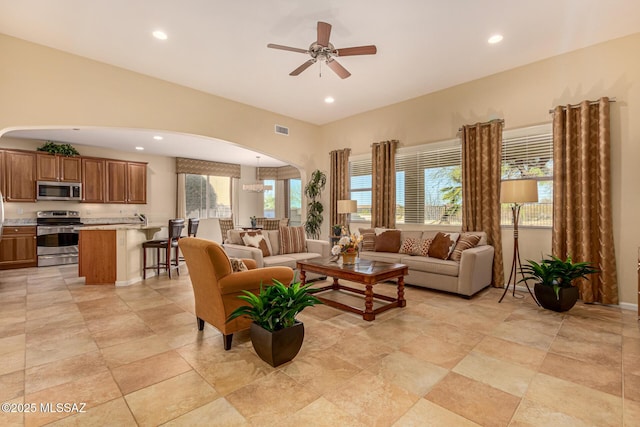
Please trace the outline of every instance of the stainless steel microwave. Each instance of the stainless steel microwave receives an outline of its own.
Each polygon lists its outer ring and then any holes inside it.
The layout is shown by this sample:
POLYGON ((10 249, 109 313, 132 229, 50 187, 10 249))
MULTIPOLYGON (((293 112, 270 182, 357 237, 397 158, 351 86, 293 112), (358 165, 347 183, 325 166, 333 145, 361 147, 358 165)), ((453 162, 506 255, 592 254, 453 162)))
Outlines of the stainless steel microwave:
POLYGON ((37 181, 37 200, 63 200, 80 201, 82 198, 82 187, 81 183, 58 182, 54 181, 37 181))

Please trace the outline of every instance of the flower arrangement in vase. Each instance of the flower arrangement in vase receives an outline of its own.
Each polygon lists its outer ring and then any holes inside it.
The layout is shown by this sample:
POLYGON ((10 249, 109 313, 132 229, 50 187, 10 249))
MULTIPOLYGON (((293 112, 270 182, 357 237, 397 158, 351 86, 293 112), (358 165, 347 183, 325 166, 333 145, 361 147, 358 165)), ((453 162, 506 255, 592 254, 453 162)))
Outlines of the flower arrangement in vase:
POLYGON ((363 236, 361 235, 356 236, 353 232, 351 235, 346 235, 342 236, 338 242, 332 247, 331 251, 332 255, 337 256, 341 255, 343 260, 343 264, 355 264, 355 260, 357 256, 358 252, 359 244, 362 242, 363 236))

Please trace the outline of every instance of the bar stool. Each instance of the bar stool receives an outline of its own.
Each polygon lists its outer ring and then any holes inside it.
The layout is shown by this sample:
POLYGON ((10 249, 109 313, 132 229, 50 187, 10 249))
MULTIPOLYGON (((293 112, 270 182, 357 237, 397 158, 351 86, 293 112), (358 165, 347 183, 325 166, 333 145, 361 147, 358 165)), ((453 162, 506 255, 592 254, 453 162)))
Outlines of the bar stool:
POLYGON ((170 279, 171 277, 171 270, 176 267, 179 276, 178 241, 184 227, 184 219, 173 219, 169 221, 168 229, 169 235, 167 239, 160 239, 147 241, 142 244, 143 250, 143 279, 146 279, 146 270, 150 269, 155 270, 158 277, 161 269, 166 269, 170 279), (147 266, 147 249, 156 249, 157 262, 155 265, 147 266), (164 252, 164 262, 161 261, 161 252, 164 252), (172 258, 172 248, 175 253, 175 259, 172 258))
POLYGON ((188 228, 187 233, 188 231, 188 237, 196 237, 199 224, 199 219, 195 218, 189 218, 188 223, 188 228))

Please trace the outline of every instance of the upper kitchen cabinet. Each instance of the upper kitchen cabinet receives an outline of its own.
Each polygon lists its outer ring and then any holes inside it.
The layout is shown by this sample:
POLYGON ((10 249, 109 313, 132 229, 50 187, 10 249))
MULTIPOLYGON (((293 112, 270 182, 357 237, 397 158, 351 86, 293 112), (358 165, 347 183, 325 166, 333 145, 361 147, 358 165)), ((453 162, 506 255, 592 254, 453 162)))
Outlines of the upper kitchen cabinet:
POLYGON ((106 160, 106 203, 121 203, 142 204, 146 204, 146 179, 147 167, 146 163, 132 162, 113 160, 106 160))
POLYGON ((128 191, 128 203, 137 204, 147 204, 147 163, 142 163, 128 162, 127 165, 128 191))
POLYGON ((49 153, 37 153, 37 181, 79 182, 82 180, 82 162, 80 157, 72 157, 48 154, 49 153))
POLYGON ((5 182, 5 200, 11 202, 36 202, 36 154, 32 152, 4 150, 5 172, 4 176, 5 182))
POLYGON ((83 197, 82 201, 88 203, 104 203, 105 201, 106 188, 105 184, 106 180, 106 162, 104 159, 94 158, 82 158, 82 183, 83 197))

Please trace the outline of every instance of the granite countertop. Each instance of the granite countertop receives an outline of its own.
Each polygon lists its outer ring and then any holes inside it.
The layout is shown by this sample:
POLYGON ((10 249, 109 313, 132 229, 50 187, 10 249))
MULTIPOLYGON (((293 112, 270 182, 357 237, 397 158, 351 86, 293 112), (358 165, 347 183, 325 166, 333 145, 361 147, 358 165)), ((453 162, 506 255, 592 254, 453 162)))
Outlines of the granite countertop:
POLYGON ((34 218, 17 218, 19 219, 6 218, 3 223, 3 226, 9 226, 7 227, 16 226, 35 226, 36 224, 36 219, 34 218))
MULTIPOLYGON (((82 224, 77 227, 82 228, 104 226, 122 226, 123 230, 124 228, 143 229, 139 226, 146 226, 138 217, 115 217, 113 218, 81 218, 82 224)), ((6 218, 3 223, 3 226, 36 226, 37 224, 36 218, 6 218)), ((165 223, 155 223, 150 225, 154 228, 162 227, 168 225, 165 223)))
POLYGON ((144 224, 140 223, 136 224, 128 223, 113 223, 111 224, 86 224, 80 225, 74 228, 80 231, 85 230, 146 230, 155 229, 159 230, 167 225, 163 223, 158 223, 144 224))

